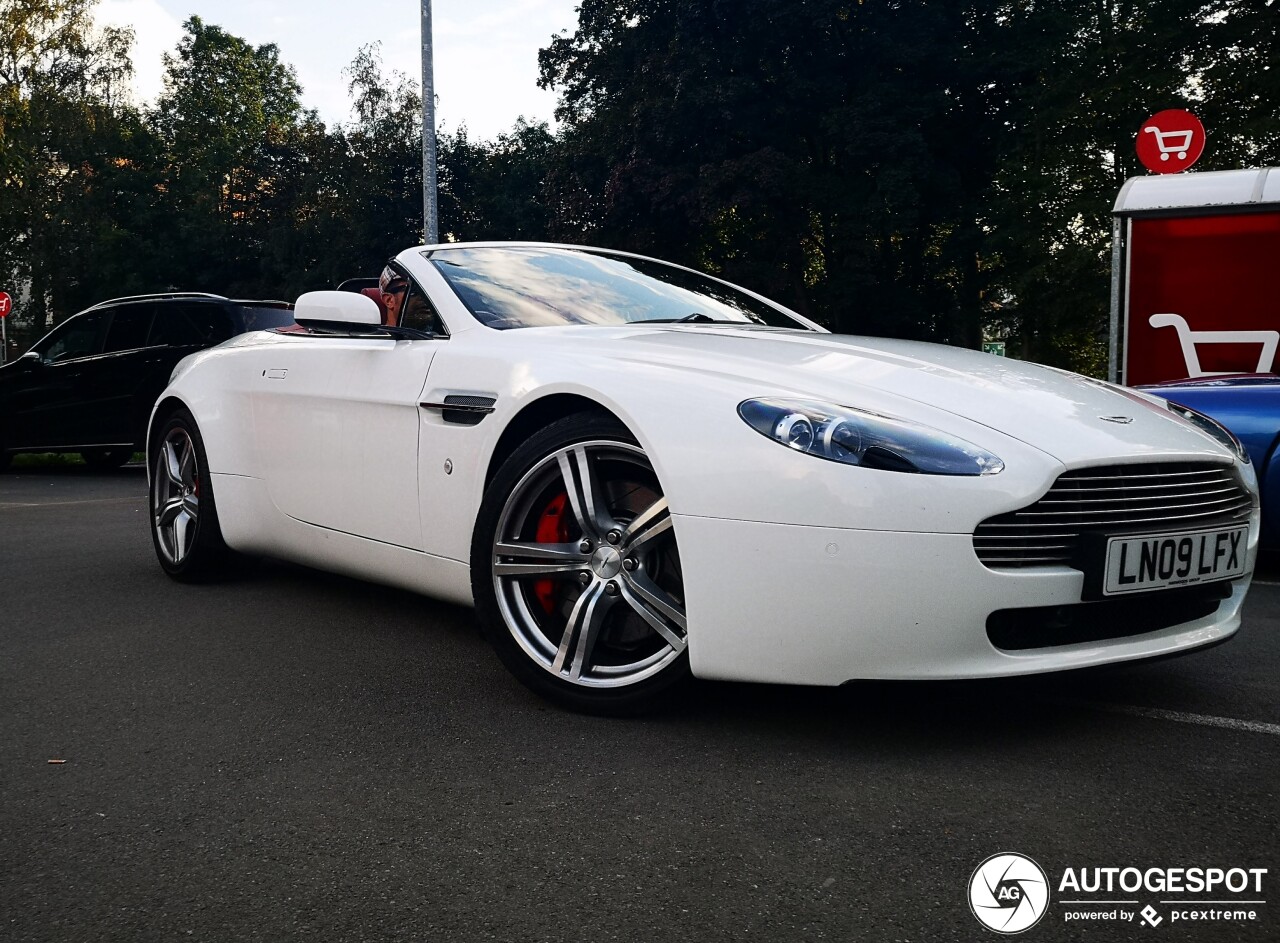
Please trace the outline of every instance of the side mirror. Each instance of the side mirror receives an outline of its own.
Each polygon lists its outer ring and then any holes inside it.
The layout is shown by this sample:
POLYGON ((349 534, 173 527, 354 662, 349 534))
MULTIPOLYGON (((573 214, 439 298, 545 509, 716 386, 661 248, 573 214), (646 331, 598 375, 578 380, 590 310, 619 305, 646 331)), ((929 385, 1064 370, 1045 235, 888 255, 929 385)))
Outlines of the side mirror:
POLYGON ((308 292, 298 298, 293 312, 294 320, 304 327, 341 332, 368 333, 381 327, 381 313, 376 302, 364 295, 351 292, 329 290, 308 292))
POLYGON ((44 364, 40 354, 35 351, 28 351, 20 356, 16 362, 20 363, 24 363, 28 366, 39 366, 44 364))

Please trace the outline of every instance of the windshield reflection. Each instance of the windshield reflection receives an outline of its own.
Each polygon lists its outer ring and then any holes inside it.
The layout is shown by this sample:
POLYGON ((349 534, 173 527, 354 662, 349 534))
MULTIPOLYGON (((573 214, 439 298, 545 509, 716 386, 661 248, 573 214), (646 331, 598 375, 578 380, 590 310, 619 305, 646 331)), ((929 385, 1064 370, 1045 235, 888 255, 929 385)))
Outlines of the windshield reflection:
POLYGON ((709 278, 661 263, 582 250, 535 247, 479 247, 433 250, 428 257, 475 318, 485 325, 499 329, 577 324, 618 325, 642 322, 726 322, 801 329, 808 328, 783 312, 744 293, 709 278))

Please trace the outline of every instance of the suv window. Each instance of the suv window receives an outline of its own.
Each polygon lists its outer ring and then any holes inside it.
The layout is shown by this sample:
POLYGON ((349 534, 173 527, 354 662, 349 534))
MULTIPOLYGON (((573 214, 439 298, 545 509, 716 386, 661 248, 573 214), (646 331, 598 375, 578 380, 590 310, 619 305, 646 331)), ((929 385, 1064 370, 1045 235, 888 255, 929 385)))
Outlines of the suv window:
POLYGON ((156 345, 181 346, 212 346, 230 338, 233 334, 230 316, 220 304, 159 304, 151 331, 151 344, 156 345))
POLYGON ((291 307, 282 305, 260 304, 241 304, 239 310, 242 320, 242 329, 244 333, 289 326, 294 324, 293 312, 291 307))
POLYGON ((151 324, 153 309, 151 305, 126 305, 114 309, 111 324, 107 334, 104 352, 112 352, 134 350, 146 347, 148 335, 151 324))
POLYGON ((93 312, 76 316, 64 324, 35 348, 45 363, 57 363, 94 355, 100 352, 109 317, 108 312, 93 312))

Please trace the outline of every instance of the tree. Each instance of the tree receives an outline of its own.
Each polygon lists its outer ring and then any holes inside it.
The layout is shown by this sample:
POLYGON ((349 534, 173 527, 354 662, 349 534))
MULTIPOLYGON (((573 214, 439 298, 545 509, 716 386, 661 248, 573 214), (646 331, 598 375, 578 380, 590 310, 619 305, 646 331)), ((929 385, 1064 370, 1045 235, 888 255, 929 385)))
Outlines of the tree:
POLYGON ((564 159, 553 177, 561 238, 596 239, 710 268, 781 299, 839 329, 978 342, 984 295, 973 247, 975 224, 971 205, 990 176, 991 119, 968 89, 984 85, 970 74, 985 64, 965 51, 969 12, 964 6, 943 3, 859 4, 830 0, 670 3, 663 0, 584 0, 576 34, 555 39, 541 55, 542 84, 561 89, 564 159))
POLYGON ((824 0, 701 0, 583 0, 577 31, 554 39, 541 55, 541 84, 560 90, 564 132, 550 178, 553 225, 561 239, 601 241, 708 267, 790 303, 836 329, 919 337, 976 347, 988 331, 1007 336, 1030 357, 1097 371, 1104 367, 1111 205, 1125 176, 1134 172, 1132 137, 1144 118, 1161 108, 1191 103, 1221 130, 1223 166, 1279 157, 1280 129, 1275 114, 1277 0, 908 0, 893 4, 824 0))
POLYGON ((520 118, 512 129, 490 142, 475 142, 470 139, 465 126, 455 133, 442 134, 439 139, 440 187, 440 210, 446 236, 460 241, 515 239, 545 240, 551 225, 551 210, 545 198, 546 179, 551 169, 557 142, 545 123, 532 124, 520 118))
POLYGON ((317 132, 317 120, 300 106, 301 89, 292 68, 280 61, 277 47, 270 44, 256 47, 193 15, 184 25, 186 32, 174 55, 165 55, 165 87, 150 120, 163 145, 166 202, 169 212, 161 244, 166 248, 161 267, 169 282, 185 288, 235 294, 260 292, 270 273, 264 270, 264 250, 270 231, 293 223, 286 208, 273 198, 298 167, 301 141, 317 132))
POLYGON ((402 73, 383 74, 379 45, 363 46, 346 71, 356 120, 338 126, 330 134, 313 212, 304 225, 317 253, 316 269, 330 286, 350 276, 377 275, 388 257, 423 239, 421 99, 416 87, 402 73))
MULTIPOLYGON (((1252 19, 1251 6, 1226 0, 1137 0, 1084 4, 1069 0, 1036 0, 1009 8, 996 28, 1024 80, 1011 100, 987 223, 1000 258, 1000 283, 1010 307, 1001 326, 1026 356, 1102 374, 1105 370, 1111 246, 1111 207, 1125 178, 1143 172, 1135 157, 1134 138, 1145 119, 1164 108, 1183 107, 1199 113, 1211 127, 1243 128, 1250 112, 1241 105, 1236 84, 1242 62, 1261 72, 1260 43, 1232 52, 1228 37, 1263 24, 1252 19)), ((1249 159, 1244 149, 1227 146, 1205 156, 1201 169, 1243 166, 1249 159)), ((1278 131, 1273 102, 1268 102, 1271 141, 1278 131)))
POLYGON ((11 287, 29 286, 31 330, 38 333, 73 310, 83 297, 86 280, 73 262, 89 252, 95 236, 96 213, 104 207, 102 180, 125 162, 138 126, 135 113, 127 107, 125 87, 132 68, 127 57, 132 35, 119 29, 94 30, 90 14, 93 0, 0 0, 0 185, 0 227, 8 236, 0 242, 0 274, 11 287))

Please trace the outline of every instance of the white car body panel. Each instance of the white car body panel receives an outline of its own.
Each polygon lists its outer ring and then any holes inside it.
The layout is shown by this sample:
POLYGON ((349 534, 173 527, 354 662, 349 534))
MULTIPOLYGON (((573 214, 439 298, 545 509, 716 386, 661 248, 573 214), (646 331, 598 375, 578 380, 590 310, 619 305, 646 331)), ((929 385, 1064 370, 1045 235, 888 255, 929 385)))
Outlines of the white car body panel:
MULTIPOLYGON (((822 528, 686 517, 675 520, 685 567, 706 577, 688 584, 688 618, 703 631, 690 632, 689 649, 695 675, 724 680, 837 685, 852 679, 957 679, 1032 674, 1161 655, 1216 642, 1237 632, 1248 579, 1234 583, 1232 596, 1209 618, 1141 636, 1015 652, 996 650, 985 633, 986 618, 996 609, 1078 604, 1083 574, 1063 566, 1039 570, 994 572, 976 560, 970 536, 822 528), (908 592, 885 592, 885 588, 905 581, 914 589, 908 592), (736 588, 731 594, 719 590, 727 580, 736 588)), ((1258 549, 1254 528, 1249 547, 1250 569, 1258 549)))
MULTIPOLYGON (((1097 465, 1172 460, 1227 464, 1256 496, 1253 469, 1152 399, 1047 368, 940 345, 719 325, 576 326, 494 330, 476 322, 418 247, 397 258, 429 294, 451 334, 447 339, 406 341, 267 333, 246 335, 183 361, 161 401, 177 400, 194 414, 205 443, 224 537, 232 548, 280 557, 465 603, 471 602, 468 562, 475 522, 499 438, 525 409, 551 396, 576 396, 611 411, 633 432, 657 473, 672 512, 684 567, 691 670, 703 677, 833 685, 857 678, 960 678, 1040 672, 1159 655, 1212 642, 1235 633, 1248 578, 1238 581, 1216 616, 1142 636, 1014 653, 995 649, 985 633, 986 618, 994 609, 1079 603, 1083 574, 1064 566, 997 572, 978 561, 971 536, 982 520, 1033 504, 1067 470, 1097 465), (838 464, 782 447, 749 427, 736 414, 742 400, 758 397, 785 397, 832 403, 921 423, 974 443, 1005 461, 1001 474, 973 477, 908 474, 838 464), (457 425, 418 405, 452 394, 491 395, 495 410, 476 425, 457 425)), ((1251 565, 1260 533, 1256 500, 1248 540, 1251 565)))

